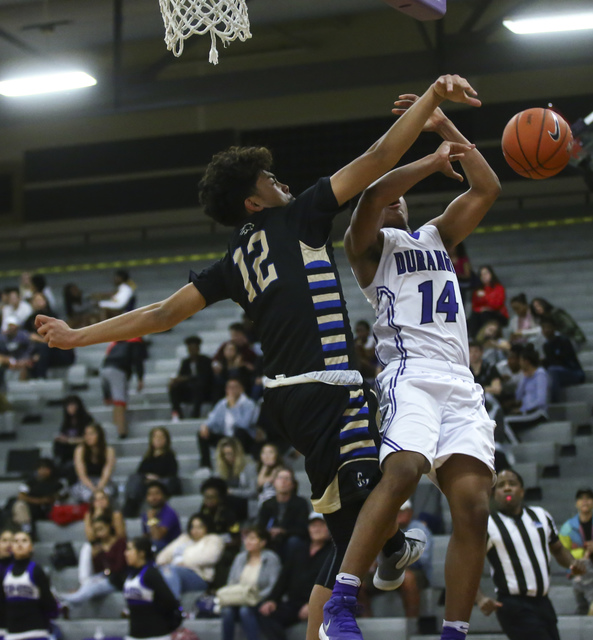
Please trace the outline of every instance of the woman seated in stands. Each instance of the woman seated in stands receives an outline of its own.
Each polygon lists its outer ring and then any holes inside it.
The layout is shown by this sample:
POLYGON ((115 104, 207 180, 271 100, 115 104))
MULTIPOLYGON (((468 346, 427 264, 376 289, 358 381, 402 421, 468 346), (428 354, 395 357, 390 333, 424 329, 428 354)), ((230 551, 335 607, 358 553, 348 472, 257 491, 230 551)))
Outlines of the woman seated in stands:
MULTIPOLYGON (((92 525, 94 540, 92 544, 92 561, 93 573, 74 593, 61 593, 58 598, 67 605, 78 606, 89 600, 99 597, 103 597, 118 590, 122 590, 127 571, 125 556, 126 542, 125 538, 118 537, 108 517, 98 516, 93 520, 92 525)), ((65 610, 65 616, 69 615, 65 610)))
POLYGON ((228 501, 240 520, 245 520, 248 516, 248 500, 257 498, 257 473, 255 465, 252 461, 247 459, 241 442, 235 438, 225 437, 219 441, 216 449, 215 474, 227 482, 228 492, 228 501))
POLYGON ((63 292, 65 316, 71 328, 80 328, 88 325, 98 320, 98 314, 93 312, 94 306, 89 296, 85 296, 80 288, 74 283, 69 283, 65 285, 63 292))
POLYGON ((116 460, 114 449, 106 444, 105 433, 102 427, 97 424, 90 424, 84 430, 83 442, 76 447, 74 454, 74 465, 78 480, 71 490, 71 495, 79 502, 89 502, 94 492, 101 489, 111 496, 115 493, 115 485, 111 482, 111 478, 116 460))
POLYGON ((109 521, 115 532, 116 537, 126 539, 126 527, 124 518, 121 512, 113 509, 110 496, 103 490, 95 491, 89 504, 89 511, 85 514, 84 521, 85 534, 87 542, 82 547, 79 557, 79 583, 83 585, 93 573, 92 566, 92 546, 96 541, 93 523, 95 519, 101 517, 109 521))
POLYGON ((213 402, 216 402, 225 396, 225 388, 227 381, 231 378, 236 378, 240 380, 245 390, 245 392, 249 397, 254 381, 254 372, 253 365, 246 363, 234 342, 228 341, 224 346, 222 352, 222 360, 212 360, 212 367, 214 376, 213 385, 213 402))
POLYGON ((129 640, 170 640, 170 633, 180 626, 182 619, 180 604, 169 588, 158 570, 154 565, 154 558, 150 539, 145 536, 139 536, 128 542, 125 557, 130 570, 123 587, 125 597, 129 611, 129 640))
POLYGON ((73 459, 75 450, 77 446, 83 443, 84 430, 88 426, 94 423, 94 419, 88 412, 79 396, 72 395, 65 398, 63 405, 63 416, 61 428, 59 434, 54 438, 53 449, 53 455, 57 466, 62 476, 67 478, 72 483, 76 481, 76 477, 73 467, 73 459))
POLYGON ((33 542, 29 533, 19 532, 14 535, 11 545, 13 560, 6 569, 3 580, 3 597, 6 614, 6 640, 14 640, 28 638, 32 640, 49 640, 54 637, 49 630, 51 618, 56 618, 58 611, 57 603, 51 591, 49 579, 40 566, 32 560, 34 549, 33 542))
POLYGON ((520 293, 512 298, 510 303, 514 314, 509 323, 508 330, 511 343, 525 344, 532 343, 537 347, 542 343, 541 330, 531 312, 527 298, 524 293, 520 293))
POLYGON ((531 305, 531 312, 538 323, 543 316, 552 316, 556 329, 560 334, 570 339, 578 350, 586 341, 586 337, 582 330, 570 314, 563 309, 556 307, 543 298, 537 297, 532 300, 531 305))
POLYGON ((155 427, 149 433, 149 446, 135 473, 129 477, 126 485, 125 496, 124 515, 129 518, 138 517, 140 509, 146 493, 146 483, 156 479, 166 487, 169 495, 179 495, 181 491, 180 481, 178 477, 178 466, 175 453, 171 448, 171 439, 169 431, 163 427, 155 427))
POLYGON ((500 362, 506 360, 508 352, 511 346, 509 342, 503 338, 502 332, 502 328, 498 320, 494 319, 486 322, 476 336, 475 342, 483 347, 483 361, 490 365, 495 366, 500 362))
POLYGON ((210 532, 211 525, 208 520, 196 513, 190 517, 187 527, 187 531, 172 542, 159 552, 156 561, 164 578, 175 597, 179 598, 182 593, 193 591, 204 591, 209 588, 214 578, 215 566, 221 557, 225 546, 222 536, 210 532))
POLYGON ((279 470, 285 467, 284 463, 277 446, 272 443, 265 443, 261 449, 257 469, 258 474, 257 478, 258 500, 258 507, 267 500, 275 496, 274 480, 279 470))
POLYGON ((517 388, 515 406, 505 418, 506 425, 511 428, 514 433, 534 427, 548 419, 547 411, 549 398, 549 380, 547 372, 540 364, 540 357, 533 345, 527 344, 520 354, 520 366, 523 375, 517 388))
POLYGON ((488 320, 497 319, 503 327, 507 325, 509 316, 505 303, 506 295, 505 289, 498 279, 493 269, 490 265, 483 265, 479 271, 480 285, 474 292, 472 296, 472 313, 468 320, 468 331, 471 337, 475 337, 480 329, 488 320))

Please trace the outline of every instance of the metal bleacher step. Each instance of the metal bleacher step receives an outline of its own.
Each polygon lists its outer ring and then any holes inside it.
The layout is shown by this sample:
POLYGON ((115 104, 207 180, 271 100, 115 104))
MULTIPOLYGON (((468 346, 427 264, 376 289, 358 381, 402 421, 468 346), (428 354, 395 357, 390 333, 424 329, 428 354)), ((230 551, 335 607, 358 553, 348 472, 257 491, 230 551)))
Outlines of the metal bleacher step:
POLYGON ((546 422, 539 425, 535 428, 520 432, 521 443, 533 443, 537 442, 544 443, 557 443, 561 445, 567 445, 573 443, 576 432, 576 426, 570 421, 546 422))

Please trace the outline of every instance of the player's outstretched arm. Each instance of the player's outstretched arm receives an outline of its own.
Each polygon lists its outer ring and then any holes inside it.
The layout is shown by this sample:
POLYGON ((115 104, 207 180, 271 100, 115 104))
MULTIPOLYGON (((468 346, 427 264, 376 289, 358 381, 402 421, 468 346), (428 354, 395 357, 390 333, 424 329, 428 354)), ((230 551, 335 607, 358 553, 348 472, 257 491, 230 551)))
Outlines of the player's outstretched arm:
POLYGON ((388 171, 393 168, 417 138, 428 119, 441 102, 448 100, 468 104, 472 106, 480 106, 480 101, 474 96, 478 95, 465 79, 457 75, 442 76, 413 104, 413 108, 406 109, 401 118, 376 142, 362 155, 341 169, 331 177, 331 185, 337 200, 340 205, 346 202, 363 191, 388 171))
POLYGON ((453 169, 451 162, 462 159, 465 154, 473 149, 473 145, 456 143, 443 142, 436 152, 417 161, 390 171, 364 191, 351 219, 350 225, 345 233, 345 250, 361 286, 367 286, 373 279, 382 248, 382 229, 384 222, 385 207, 396 202, 413 186, 433 173, 440 172, 456 180, 463 181, 463 177, 453 169))
POLYGON ((153 333, 165 331, 206 307, 206 300, 192 283, 186 285, 167 299, 129 312, 90 326, 74 330, 69 327, 64 321, 38 314, 35 321, 38 333, 50 347, 69 349, 107 342, 125 340, 153 333))

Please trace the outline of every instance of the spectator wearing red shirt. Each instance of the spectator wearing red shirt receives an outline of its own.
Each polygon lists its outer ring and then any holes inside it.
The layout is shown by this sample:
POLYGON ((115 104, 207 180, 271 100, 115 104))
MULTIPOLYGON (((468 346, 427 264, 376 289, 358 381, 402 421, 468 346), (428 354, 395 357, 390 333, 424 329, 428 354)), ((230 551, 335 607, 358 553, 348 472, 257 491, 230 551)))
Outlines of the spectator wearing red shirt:
POLYGON ((497 320, 505 327, 508 323, 509 315, 505 304, 506 294, 505 289, 498 279, 493 269, 490 265, 485 265, 480 268, 479 276, 480 278, 480 286, 474 292, 472 298, 472 313, 468 321, 468 330, 471 337, 475 337, 477 333, 486 322, 493 319, 497 320))

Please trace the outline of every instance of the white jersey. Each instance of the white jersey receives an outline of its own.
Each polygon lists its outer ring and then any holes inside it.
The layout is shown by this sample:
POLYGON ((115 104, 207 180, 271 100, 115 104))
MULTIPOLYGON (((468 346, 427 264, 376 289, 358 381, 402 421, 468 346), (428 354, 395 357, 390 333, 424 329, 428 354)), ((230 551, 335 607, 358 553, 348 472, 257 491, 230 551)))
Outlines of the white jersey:
POLYGON ((411 234, 400 229, 383 228, 384 240, 383 252, 373 282, 362 291, 375 310, 376 320, 373 330, 376 342, 376 354, 381 365, 385 367, 390 362, 418 358, 442 361, 469 367, 469 348, 465 314, 457 276, 437 229, 434 225, 428 224, 411 234))

